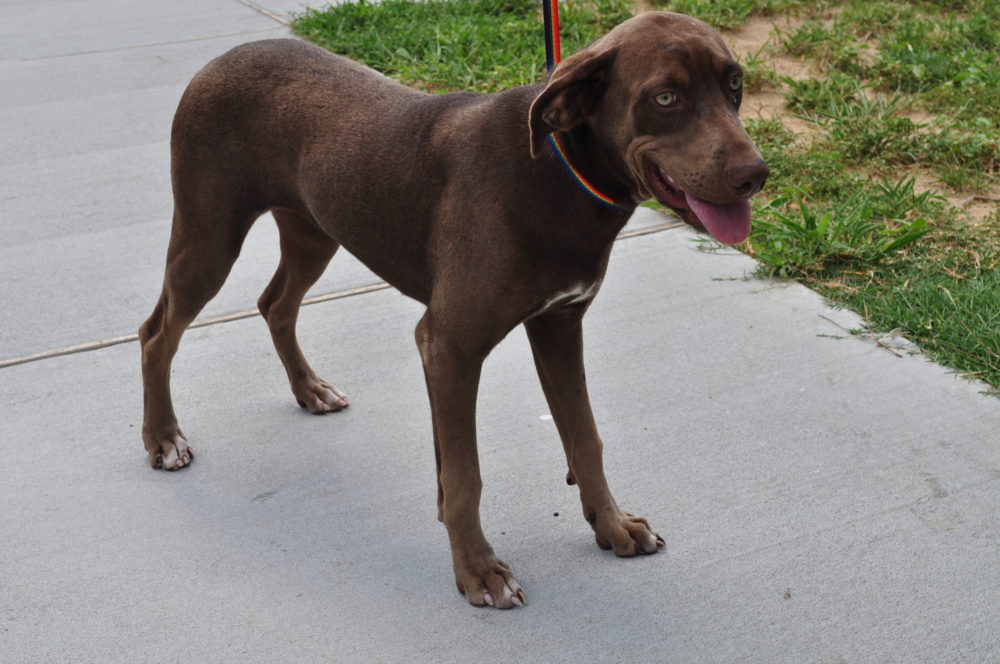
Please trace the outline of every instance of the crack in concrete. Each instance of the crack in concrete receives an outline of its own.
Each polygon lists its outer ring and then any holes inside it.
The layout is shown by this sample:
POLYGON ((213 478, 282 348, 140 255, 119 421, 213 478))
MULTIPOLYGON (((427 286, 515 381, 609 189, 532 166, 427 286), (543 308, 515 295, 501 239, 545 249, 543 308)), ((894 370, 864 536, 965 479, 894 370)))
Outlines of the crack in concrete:
MULTIPOLYGON (((0 369, 62 356, 93 351, 116 345, 138 341, 138 334, 134 333, 101 340, 40 352, 24 356, 0 360, 0 369)), ((383 290, 391 287, 388 283, 381 281, 367 285, 306 298, 302 301, 301 306, 305 306, 383 290)), ((260 316, 256 308, 194 321, 187 329, 192 329, 260 316)), ((683 226, 683 222, 672 221, 620 233, 616 241, 664 231, 683 226)))

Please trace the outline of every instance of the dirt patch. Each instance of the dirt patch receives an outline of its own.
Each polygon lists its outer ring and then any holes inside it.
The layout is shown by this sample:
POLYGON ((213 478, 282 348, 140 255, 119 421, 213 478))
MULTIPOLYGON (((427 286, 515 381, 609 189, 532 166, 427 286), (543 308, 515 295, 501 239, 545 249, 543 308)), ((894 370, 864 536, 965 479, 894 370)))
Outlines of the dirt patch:
POLYGON ((776 34, 778 30, 788 31, 793 30, 802 23, 801 19, 783 16, 769 17, 751 16, 744 24, 732 29, 721 32, 735 54, 742 56, 758 52, 766 46, 777 44, 776 34))
POLYGON ((970 221, 973 225, 981 225, 996 212, 1000 203, 1000 198, 996 197, 985 197, 973 196, 961 200, 955 203, 969 215, 970 221))
POLYGON ((810 134, 815 130, 815 125, 791 114, 785 105, 784 92, 775 90, 770 90, 746 95, 743 102, 741 113, 744 117, 752 117, 764 120, 778 118, 785 127, 797 135, 810 134))
POLYGON ((915 108, 908 108, 903 111, 903 114, 911 120, 915 124, 919 126, 922 125, 926 125, 933 121, 934 117, 932 114, 923 109, 915 108))
POLYGON ((780 33, 794 30, 803 23, 802 19, 786 16, 768 17, 752 16, 746 23, 734 29, 723 31, 723 37, 733 52, 741 61, 755 55, 766 62, 780 76, 786 76, 796 80, 814 76, 818 73, 806 60, 785 55, 778 52, 780 44, 780 33))

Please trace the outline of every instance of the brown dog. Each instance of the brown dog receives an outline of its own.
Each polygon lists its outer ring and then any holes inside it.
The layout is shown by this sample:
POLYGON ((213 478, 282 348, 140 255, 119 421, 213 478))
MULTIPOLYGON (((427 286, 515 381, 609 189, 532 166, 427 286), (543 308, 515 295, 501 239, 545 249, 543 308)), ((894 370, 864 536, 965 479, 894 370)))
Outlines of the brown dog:
POLYGON ((174 118, 171 147, 175 209, 162 295, 152 315, 140 328, 144 390, 143 440, 153 467, 175 470, 188 464, 194 455, 174 416, 169 385, 171 361, 185 328, 222 285, 255 218, 271 210, 280 231, 281 261, 258 303, 298 402, 316 414, 345 408, 346 396, 314 373, 298 346, 295 329, 300 301, 341 244, 387 282, 428 306, 415 331, 431 404, 438 475, 438 517, 447 526, 458 587, 472 604, 506 608, 523 603, 524 593, 485 538, 479 523, 480 478, 475 431, 476 395, 483 359, 514 326, 525 324, 537 370, 567 456, 569 484, 578 484, 584 513, 600 546, 623 556, 654 553, 666 544, 644 520, 618 508, 602 469, 602 445, 590 410, 583 365, 581 319, 602 281, 614 239, 640 201, 653 197, 727 244, 743 240, 749 230, 749 198, 762 187, 769 171, 737 118, 742 89, 741 71, 719 36, 702 22, 676 14, 649 12, 632 19, 558 65, 546 83, 495 94, 425 95, 352 62, 296 40, 261 41, 237 47, 207 65, 188 86, 174 118), (596 201, 564 166, 545 137, 554 131, 571 166, 614 205, 596 201))

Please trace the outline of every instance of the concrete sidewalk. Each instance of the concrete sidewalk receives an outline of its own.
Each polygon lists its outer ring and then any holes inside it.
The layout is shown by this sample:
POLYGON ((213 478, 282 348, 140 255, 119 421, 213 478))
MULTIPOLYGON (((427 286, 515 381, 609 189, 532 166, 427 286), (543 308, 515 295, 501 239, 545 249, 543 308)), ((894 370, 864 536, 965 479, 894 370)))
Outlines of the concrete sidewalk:
MULTIPOLYGON (((429 409, 412 331, 422 307, 390 289, 305 307, 300 325, 304 347, 318 369, 353 396, 350 410, 326 417, 307 416, 294 404, 262 321, 249 319, 191 330, 177 358, 173 377, 177 410, 199 456, 193 467, 176 475, 149 471, 140 442, 141 400, 137 344, 129 343, 0 369, 0 447, 5 468, 0 497, 0 662, 593 662, 1000 663, 1000 401, 924 359, 844 332, 860 323, 800 286, 747 279, 754 263, 736 252, 701 253, 689 231, 671 229, 619 241, 606 282, 586 321, 589 382, 606 449, 608 475, 622 506, 647 516, 669 543, 664 554, 624 561, 595 547, 574 490, 563 482, 565 462, 520 329, 511 334, 486 363, 479 408, 484 530, 527 590, 528 607, 508 612, 470 608, 455 591, 444 529, 437 521, 429 409)), ((187 80, 208 60, 240 42, 288 34, 282 24, 239 0, 183 0, 176 2, 15 0, 0 7, 0 290, 6 318, 0 329, 0 361, 134 332, 158 295, 171 211, 167 141, 171 116, 187 80)), ((203 316, 250 309, 278 261, 273 222, 259 221, 227 285, 203 316)), ((329 293, 378 281, 343 252, 312 293, 329 293)), ((298 5, 265 0, 256 6, 282 16, 298 5)), ((632 228, 661 223, 648 212, 632 228)))

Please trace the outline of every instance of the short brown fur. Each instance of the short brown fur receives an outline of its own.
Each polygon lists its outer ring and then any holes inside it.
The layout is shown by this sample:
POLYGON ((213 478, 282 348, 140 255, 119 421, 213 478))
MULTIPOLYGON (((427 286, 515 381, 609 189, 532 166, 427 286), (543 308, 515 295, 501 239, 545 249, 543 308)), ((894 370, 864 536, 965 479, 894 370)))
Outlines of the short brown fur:
MULTIPOLYGON (((602 446, 591 411, 584 374, 581 319, 602 280, 613 241, 639 203, 653 195, 647 168, 653 162, 702 199, 724 204, 746 198, 762 186, 767 170, 736 117, 740 99, 725 91, 725 78, 738 69, 721 39, 703 23, 675 14, 652 12, 634 18, 560 64, 546 83, 491 95, 457 94, 434 96, 416 92, 351 61, 295 40, 260 41, 237 47, 207 65, 190 83, 176 112, 171 139, 174 216, 162 294, 151 317, 140 327, 144 389, 143 439, 152 466, 175 470, 188 465, 194 454, 177 423, 170 394, 170 365, 184 330, 223 283, 255 218, 271 210, 280 231, 281 264, 258 302, 298 402, 316 414, 345 408, 348 398, 314 372, 298 347, 295 330, 300 301, 341 245, 397 289, 428 306, 415 331, 431 404, 438 475, 438 509, 450 537, 456 582, 471 604, 507 608, 524 603, 524 592, 487 541, 478 522, 481 485, 476 446, 475 405, 481 366, 488 353, 514 326, 525 324, 541 382, 570 465, 566 481, 579 487, 583 510, 600 546, 624 557, 654 553, 665 545, 646 521, 620 509, 609 491, 602 467, 602 446), (589 198, 569 177, 543 139, 557 130, 575 166, 620 207, 606 207, 589 198), (692 108, 663 115, 649 99, 663 85, 685 86, 692 108)), ((681 206, 677 211, 692 224, 698 221, 681 206)))

